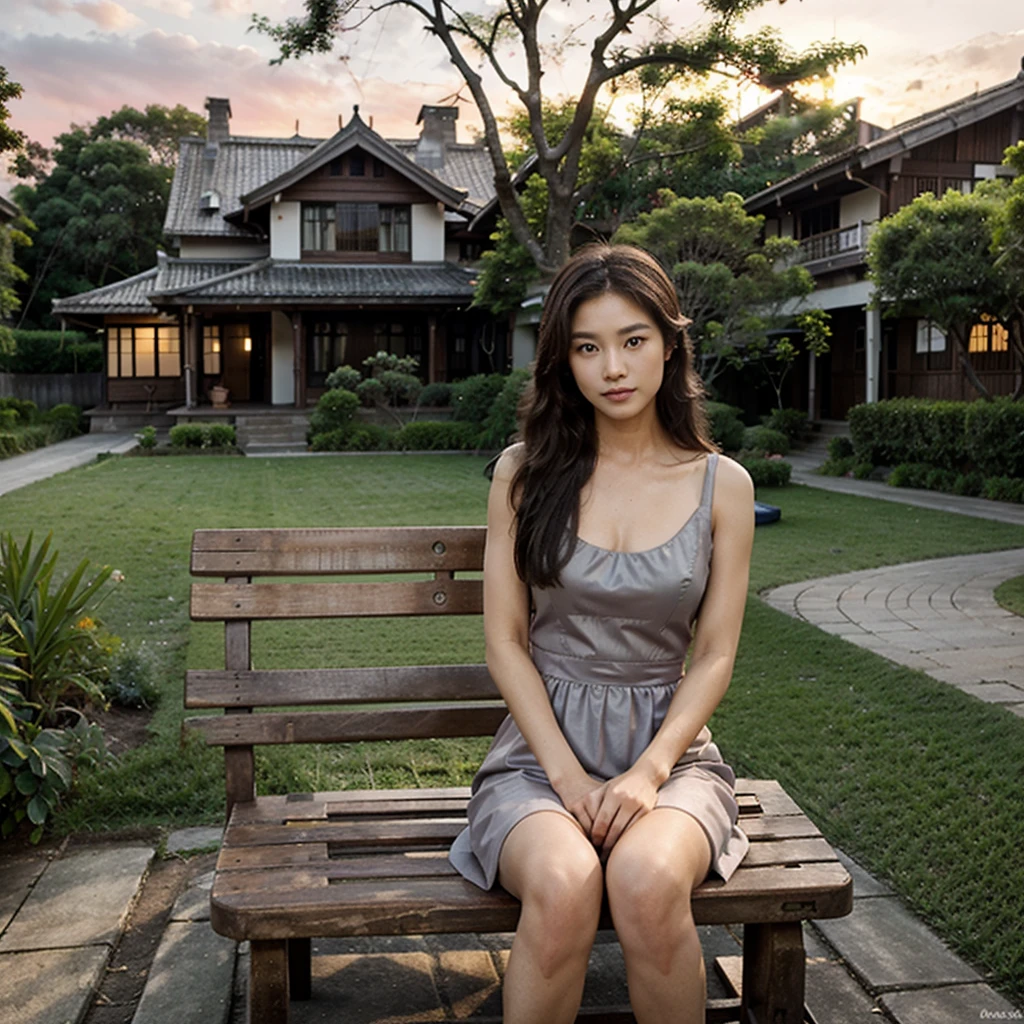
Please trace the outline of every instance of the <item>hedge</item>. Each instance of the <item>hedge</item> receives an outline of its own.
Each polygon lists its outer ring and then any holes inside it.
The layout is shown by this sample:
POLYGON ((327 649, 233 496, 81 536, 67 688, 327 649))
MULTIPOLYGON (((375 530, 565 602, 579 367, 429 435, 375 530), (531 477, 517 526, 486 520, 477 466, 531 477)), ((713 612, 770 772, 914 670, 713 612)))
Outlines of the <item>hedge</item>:
POLYGON ((968 459, 986 476, 997 476, 1024 477, 1024 403, 1014 401, 1007 397, 991 401, 980 401, 969 404, 965 418, 965 450, 968 459))
POLYGON ((745 428, 741 418, 741 409, 720 402, 706 402, 706 409, 712 436, 715 442, 725 451, 737 451, 743 447, 744 435, 745 428))
POLYGON ((396 432, 392 439, 392 445, 396 450, 417 451, 471 450, 477 447, 480 437, 480 431, 474 424, 467 422, 417 421, 406 425, 396 432))
POLYGON ((920 463, 944 469, 959 469, 968 458, 965 426, 969 403, 911 398, 897 398, 853 407, 849 410, 848 419, 856 459, 877 466, 894 466, 905 463, 920 463))
POLYGON ((0 355, 0 371, 14 373, 47 373, 98 372, 103 370, 103 346, 101 342, 90 340, 90 335, 80 332, 40 331, 14 330, 15 351, 10 354, 0 355))

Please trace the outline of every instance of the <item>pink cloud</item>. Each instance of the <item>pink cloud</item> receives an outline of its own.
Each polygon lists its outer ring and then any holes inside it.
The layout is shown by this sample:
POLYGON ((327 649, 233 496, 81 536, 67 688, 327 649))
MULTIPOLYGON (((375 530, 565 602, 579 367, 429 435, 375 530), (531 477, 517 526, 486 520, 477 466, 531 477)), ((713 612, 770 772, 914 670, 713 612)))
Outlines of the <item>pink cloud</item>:
POLYGON ((52 15, 77 14, 92 22, 104 31, 113 32, 122 31, 144 24, 140 19, 114 0, 80 0, 74 3, 67 0, 34 0, 31 5, 52 15))

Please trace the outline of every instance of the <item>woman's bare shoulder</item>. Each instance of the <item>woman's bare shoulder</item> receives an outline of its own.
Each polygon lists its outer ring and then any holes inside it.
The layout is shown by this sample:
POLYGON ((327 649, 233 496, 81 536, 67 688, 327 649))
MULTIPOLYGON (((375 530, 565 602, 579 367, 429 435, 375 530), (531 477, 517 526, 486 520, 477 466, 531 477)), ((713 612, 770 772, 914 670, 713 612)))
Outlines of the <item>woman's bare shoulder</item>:
POLYGON ((741 464, 725 455, 719 455, 715 485, 715 495, 716 499, 724 498, 729 505, 740 501, 752 503, 754 498, 754 487, 750 475, 741 464))
POLYGON ((525 446, 523 442, 517 442, 504 449, 495 466, 493 480, 508 485, 525 457, 525 446))

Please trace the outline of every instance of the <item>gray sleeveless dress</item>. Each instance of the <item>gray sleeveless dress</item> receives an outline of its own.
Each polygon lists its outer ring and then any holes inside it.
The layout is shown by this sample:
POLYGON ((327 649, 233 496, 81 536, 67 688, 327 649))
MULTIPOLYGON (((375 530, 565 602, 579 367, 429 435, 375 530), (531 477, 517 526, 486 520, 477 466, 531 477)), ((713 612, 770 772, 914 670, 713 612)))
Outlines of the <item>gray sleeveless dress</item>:
MULTIPOLYGON (((641 552, 613 552, 579 540, 561 576, 562 587, 534 589, 535 612, 530 629, 531 657, 545 684, 559 725, 584 769, 603 781, 623 773, 637 760, 661 724, 682 675, 682 668, 708 578, 712 546, 711 506, 718 455, 708 456, 700 505, 675 536, 661 546, 641 552)), ((495 885, 501 848, 511 829, 526 816, 539 811, 554 811, 569 815, 510 715, 504 720, 473 783, 468 809, 469 825, 454 841, 448 857, 464 877, 484 889, 495 885)), ((748 840, 738 826, 733 770, 725 764, 705 725, 658 792, 658 807, 673 807, 692 815, 704 828, 712 849, 712 870, 727 880, 747 852, 748 840)))

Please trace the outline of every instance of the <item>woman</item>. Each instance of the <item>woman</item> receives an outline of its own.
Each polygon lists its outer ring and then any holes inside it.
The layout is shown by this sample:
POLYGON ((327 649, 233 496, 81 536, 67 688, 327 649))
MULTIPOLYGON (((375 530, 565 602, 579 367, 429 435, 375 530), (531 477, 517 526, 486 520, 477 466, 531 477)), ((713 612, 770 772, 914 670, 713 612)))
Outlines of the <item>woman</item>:
POLYGON ((742 467, 716 453, 708 434, 688 338, 672 284, 652 256, 631 246, 591 246, 575 255, 553 281, 541 323, 534 378, 523 405, 522 442, 507 449, 496 465, 489 501, 484 574, 484 620, 488 668, 510 710, 474 782, 467 829, 454 842, 450 860, 465 877, 485 888, 498 882, 523 903, 504 983, 505 1024, 556 1024, 575 1020, 604 892, 623 951, 633 1010, 639 1024, 704 1020, 705 982, 700 945, 690 910, 690 893, 712 869, 727 879, 745 854, 748 840, 737 827, 733 772, 722 760, 706 726, 731 677, 746 597, 754 521, 752 484, 742 467), (698 610, 701 619, 684 677, 683 666, 698 610))

